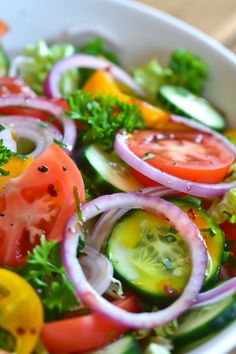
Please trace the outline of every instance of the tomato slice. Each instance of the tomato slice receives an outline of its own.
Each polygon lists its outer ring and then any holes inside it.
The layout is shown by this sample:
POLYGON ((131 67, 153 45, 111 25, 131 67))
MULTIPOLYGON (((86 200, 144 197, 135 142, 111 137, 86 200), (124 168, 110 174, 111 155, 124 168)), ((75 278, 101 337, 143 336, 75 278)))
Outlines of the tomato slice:
POLYGON ((84 184, 80 172, 75 164, 69 156, 57 145, 51 145, 48 149, 29 166, 22 175, 12 179, 4 185, 4 189, 0 196, 0 264, 14 267, 24 263, 27 251, 32 249, 35 245, 39 243, 40 236, 43 234, 49 239, 61 240, 63 235, 65 225, 72 214, 76 209, 73 191, 74 186, 78 187, 78 191, 81 202, 84 202, 84 184))
POLYGON ((40 334, 43 321, 43 307, 39 297, 35 291, 28 282, 17 274, 9 270, 0 268, 0 310, 1 314, 0 323, 1 329, 4 329, 10 332, 16 340, 14 351, 19 354, 28 354, 32 352, 40 334))
POLYGON ((234 154, 220 141, 211 135, 196 131, 188 132, 172 132, 148 130, 134 132, 128 139, 128 146, 133 153, 144 160, 149 164, 163 171, 186 180, 195 181, 203 183, 218 183, 222 181, 227 174, 234 160, 234 154))
POLYGON ((224 223, 220 225, 225 234, 225 240, 231 244, 230 251, 230 258, 229 262, 226 262, 225 265, 229 275, 231 276, 235 276, 236 274, 236 224, 225 221, 224 223))
MULTIPOLYGON (((42 337, 44 344, 50 353, 61 353, 82 352, 94 350, 105 346, 129 330, 129 328, 125 327, 98 313, 93 313, 88 315, 62 320, 44 324, 42 331, 42 337)), ((131 312, 136 312, 140 311, 140 306, 137 299, 134 295, 128 295, 125 299, 115 301, 116 306, 131 312)))
POLYGON ((0 80, 0 97, 6 97, 10 95, 21 95, 29 97, 36 97, 36 95, 24 82, 20 77, 1 77, 0 80))

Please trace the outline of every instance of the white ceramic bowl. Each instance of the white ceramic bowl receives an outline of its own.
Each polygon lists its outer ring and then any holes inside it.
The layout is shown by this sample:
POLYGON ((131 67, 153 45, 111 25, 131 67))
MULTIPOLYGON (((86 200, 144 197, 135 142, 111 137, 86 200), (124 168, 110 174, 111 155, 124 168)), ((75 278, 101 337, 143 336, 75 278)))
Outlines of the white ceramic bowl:
MULTIPOLYGON (((29 0, 8 0, 1 11, 1 18, 11 26, 11 32, 4 40, 7 48, 13 54, 29 43, 42 39, 49 41, 57 40, 72 36, 73 40, 77 40, 76 32, 82 31, 85 35, 94 31, 112 40, 119 49, 124 63, 128 66, 134 66, 155 55, 163 62, 166 61, 172 49, 182 46, 188 48, 202 57, 209 64, 211 76, 207 84, 205 93, 207 97, 225 112, 231 125, 236 127, 236 56, 221 45, 201 32, 182 22, 166 14, 130 0, 43 0, 36 2, 29 0)), ((236 321, 223 331, 205 344, 192 351, 191 354, 223 354, 228 352, 236 346, 236 321)))

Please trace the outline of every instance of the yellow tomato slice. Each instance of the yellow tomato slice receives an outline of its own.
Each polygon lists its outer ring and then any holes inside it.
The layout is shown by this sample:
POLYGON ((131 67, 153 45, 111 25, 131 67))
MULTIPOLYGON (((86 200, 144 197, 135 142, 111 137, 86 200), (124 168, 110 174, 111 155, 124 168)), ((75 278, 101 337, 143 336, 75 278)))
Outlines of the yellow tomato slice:
POLYGON ((30 354, 34 348, 39 336, 43 322, 43 308, 40 300, 34 289, 22 277, 11 271, 6 269, 0 268, 0 327, 12 334, 16 341, 16 346, 14 350, 17 354, 30 354))

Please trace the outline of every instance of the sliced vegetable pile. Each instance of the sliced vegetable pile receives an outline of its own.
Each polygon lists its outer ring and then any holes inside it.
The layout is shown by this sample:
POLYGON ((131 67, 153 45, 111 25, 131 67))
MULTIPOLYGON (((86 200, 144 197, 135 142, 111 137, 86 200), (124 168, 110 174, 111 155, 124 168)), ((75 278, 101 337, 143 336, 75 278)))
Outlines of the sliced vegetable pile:
POLYGON ((210 74, 210 67, 200 58, 183 48, 176 49, 171 55, 168 67, 164 69, 155 58, 147 66, 137 68, 130 74, 123 69, 117 54, 111 51, 103 38, 94 38, 83 46, 76 47, 68 43, 49 46, 42 41, 26 47, 23 54, 10 61, 2 45, 0 51, 0 305, 0 349, 9 353, 25 354, 36 353, 85 353, 149 354, 178 352, 196 346, 234 320, 236 313, 236 257, 235 236, 236 224, 235 131, 226 131, 226 118, 214 106, 201 96, 205 81, 210 74))

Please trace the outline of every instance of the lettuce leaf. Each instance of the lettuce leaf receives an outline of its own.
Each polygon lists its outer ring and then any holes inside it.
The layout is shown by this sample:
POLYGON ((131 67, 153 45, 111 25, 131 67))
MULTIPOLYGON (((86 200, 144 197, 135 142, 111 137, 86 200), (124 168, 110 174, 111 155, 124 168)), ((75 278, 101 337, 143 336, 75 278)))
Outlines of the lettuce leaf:
MULTIPOLYGON (((45 80, 55 63, 64 58, 74 55, 76 51, 74 46, 70 44, 56 44, 49 47, 44 41, 40 41, 35 44, 28 45, 24 51, 24 55, 22 59, 21 64, 18 68, 18 73, 29 86, 39 95, 43 95, 43 88, 45 80)), ((78 70, 70 70, 62 75, 61 79, 60 84, 61 93, 64 95, 68 94, 76 90, 78 86, 79 78, 78 70)))

